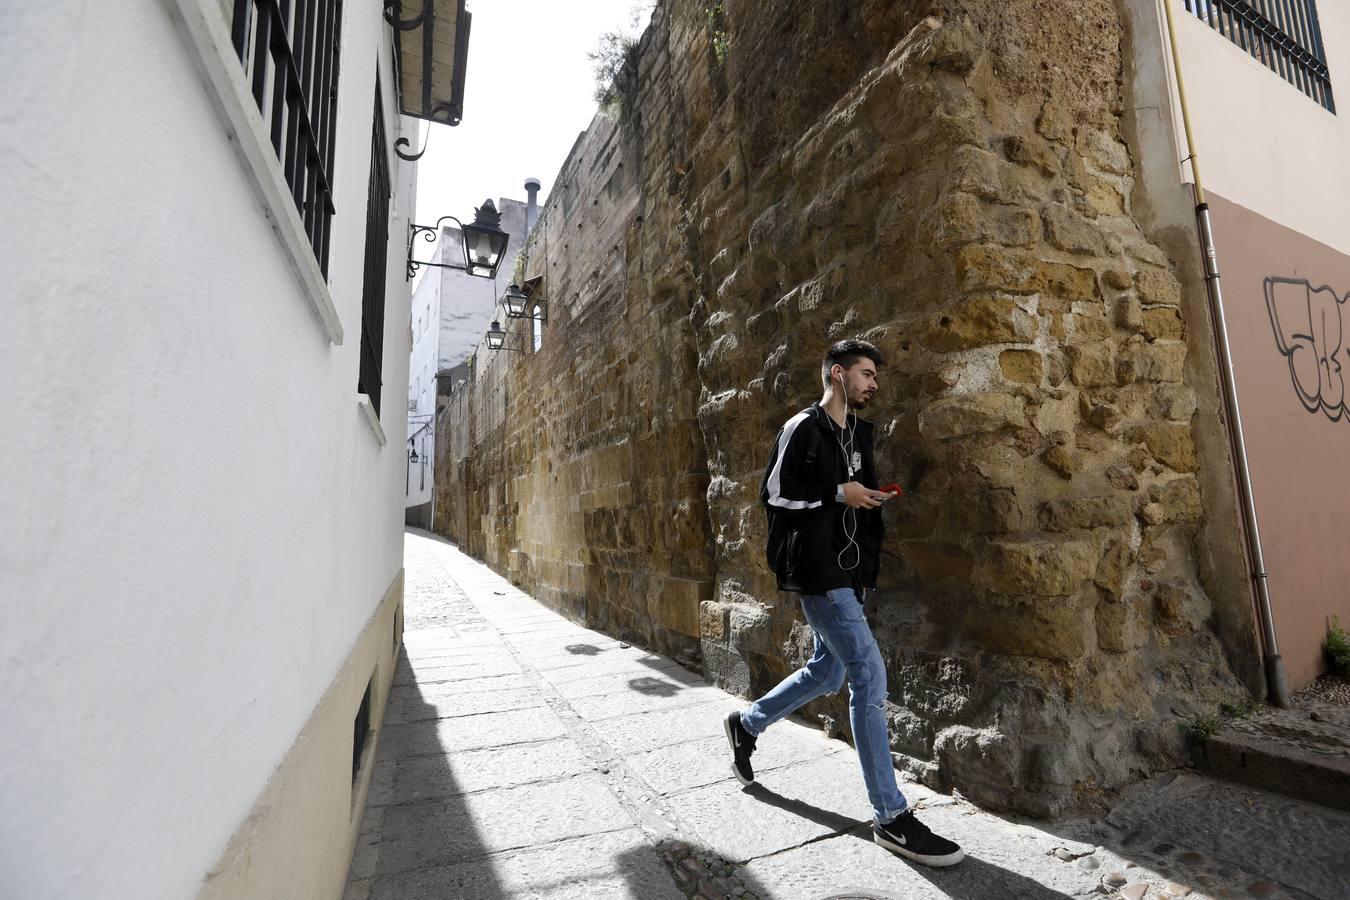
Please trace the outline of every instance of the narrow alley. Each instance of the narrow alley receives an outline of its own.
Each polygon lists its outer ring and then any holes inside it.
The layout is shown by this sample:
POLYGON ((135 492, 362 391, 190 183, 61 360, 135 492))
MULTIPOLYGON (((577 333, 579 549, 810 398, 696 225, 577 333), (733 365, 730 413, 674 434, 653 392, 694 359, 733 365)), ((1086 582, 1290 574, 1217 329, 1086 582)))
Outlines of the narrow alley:
POLYGON ((1350 880, 1350 815, 1186 773, 1160 776, 1140 785, 1103 819, 1033 823, 1004 819, 910 782, 903 789, 934 827, 961 840, 970 856, 953 870, 930 870, 906 864, 873 844, 866 824, 869 817, 852 748, 794 720, 780 723, 762 739, 756 759, 760 784, 745 790, 731 777, 721 718, 742 703, 671 661, 579 626, 552 612, 452 545, 423 531, 408 531, 405 554, 407 588, 404 648, 379 741, 375 769, 347 889, 346 900, 533 897, 1018 898, 1087 897, 1117 890, 1126 897, 1336 897, 1350 880))

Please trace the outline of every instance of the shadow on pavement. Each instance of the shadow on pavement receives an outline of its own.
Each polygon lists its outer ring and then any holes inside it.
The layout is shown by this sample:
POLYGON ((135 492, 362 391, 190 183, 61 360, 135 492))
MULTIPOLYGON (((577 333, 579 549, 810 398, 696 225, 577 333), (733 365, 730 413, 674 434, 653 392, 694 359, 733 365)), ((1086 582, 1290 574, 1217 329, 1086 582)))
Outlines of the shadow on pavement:
POLYGON ((434 704, 426 701, 422 688, 412 676, 406 648, 401 649, 381 732, 360 833, 349 873, 344 900, 429 900, 433 898, 472 897, 484 900, 507 900, 507 895, 487 858, 489 849, 478 834, 462 787, 438 734, 443 722, 434 704), (388 722, 393 712, 398 712, 395 725, 388 722))
POLYGON ((630 689, 649 696, 662 697, 673 697, 685 687, 675 682, 648 676, 638 678, 630 679, 628 685, 630 689))
POLYGON ((823 809, 801 800, 783 796, 756 782, 743 788, 743 792, 767 804, 781 809, 825 827, 840 834, 847 833, 871 841, 870 824, 847 816, 823 809))
POLYGON ((1071 896, 1047 887, 1032 879, 968 855, 963 861, 955 866, 937 869, 910 862, 907 863, 916 873, 953 900, 985 900, 989 898, 1018 898, 1022 900, 1066 900, 1071 896))

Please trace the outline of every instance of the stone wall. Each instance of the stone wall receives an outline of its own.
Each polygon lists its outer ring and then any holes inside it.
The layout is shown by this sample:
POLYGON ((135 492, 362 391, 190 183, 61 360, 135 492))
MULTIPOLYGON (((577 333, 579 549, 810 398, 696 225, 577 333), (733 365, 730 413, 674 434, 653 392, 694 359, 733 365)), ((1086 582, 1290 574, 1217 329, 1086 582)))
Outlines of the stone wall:
MULTIPOLYGON (((1122 130, 1125 25, 1113 0, 1067 4, 1037 0, 789 4, 786 0, 703 3, 669 0, 656 10, 616 116, 598 118, 572 151, 532 239, 527 273, 538 277, 551 315, 539 353, 500 353, 485 362, 442 424, 438 517, 452 537, 538 595, 588 622, 701 662, 708 676, 742 694, 763 691, 807 657, 810 640, 792 595, 779 595, 761 557, 765 525, 757 490, 772 436, 785 418, 820 396, 818 360, 832 340, 861 334, 888 356, 874 409, 880 473, 907 486, 907 499, 890 505, 882 584, 867 609, 891 673, 890 716, 897 763, 934 786, 954 786, 983 803, 1047 815, 1180 760, 1178 716, 1242 690, 1226 658, 1249 659, 1250 608, 1225 597, 1221 645, 1197 546, 1210 498, 1198 481, 1196 361, 1188 350, 1181 271, 1134 216, 1135 162, 1122 130)), ((846 732, 844 695, 811 709, 846 732)), ((1220 557, 1241 559, 1232 536, 1220 557)))

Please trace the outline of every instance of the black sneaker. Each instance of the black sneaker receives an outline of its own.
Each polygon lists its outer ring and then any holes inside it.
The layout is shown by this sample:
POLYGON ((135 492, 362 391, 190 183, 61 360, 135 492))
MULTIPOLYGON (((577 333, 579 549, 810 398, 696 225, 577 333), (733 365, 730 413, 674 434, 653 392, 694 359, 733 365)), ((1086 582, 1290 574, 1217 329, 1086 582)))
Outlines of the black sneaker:
POLYGON ((742 785, 749 785, 754 782, 754 775, 749 756, 755 751, 756 738, 747 731, 742 724, 739 711, 733 711, 725 718, 724 725, 727 738, 734 756, 732 770, 742 785))
POLYGON ((887 825, 873 825, 874 842, 886 849, 922 864, 935 867, 943 867, 957 864, 964 859, 964 852, 956 843, 936 835, 913 814, 912 810, 908 810, 887 825))

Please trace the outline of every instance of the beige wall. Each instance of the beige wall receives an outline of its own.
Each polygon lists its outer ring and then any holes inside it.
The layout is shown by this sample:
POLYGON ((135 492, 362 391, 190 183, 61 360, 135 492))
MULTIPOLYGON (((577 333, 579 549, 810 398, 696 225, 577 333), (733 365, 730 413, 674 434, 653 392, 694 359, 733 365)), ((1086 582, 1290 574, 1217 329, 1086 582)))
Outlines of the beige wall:
POLYGON ((1350 458, 1350 413, 1346 409, 1345 366, 1350 335, 1341 322, 1350 298, 1350 257, 1212 194, 1209 198, 1222 267, 1225 308, 1278 640, 1293 689, 1303 686, 1325 670, 1321 646, 1331 614, 1350 624, 1350 555, 1345 552, 1345 528, 1350 519, 1350 484, 1344 465, 1350 458))
POLYGON ((1346 254, 1350 254, 1350 228, 1345 215, 1350 206, 1350 60, 1350 4, 1342 0, 1318 0, 1317 9, 1334 92, 1341 114, 1332 114, 1213 28, 1185 11, 1182 0, 1172 0, 1187 99, 1204 186, 1253 211, 1346 254))
POLYGON ((342 667, 216 865, 206 874, 198 897, 208 900, 339 898, 342 894, 362 814, 401 641, 404 576, 400 570, 342 667), (353 726, 367 686, 371 685, 370 727, 356 780, 352 779, 353 726))

